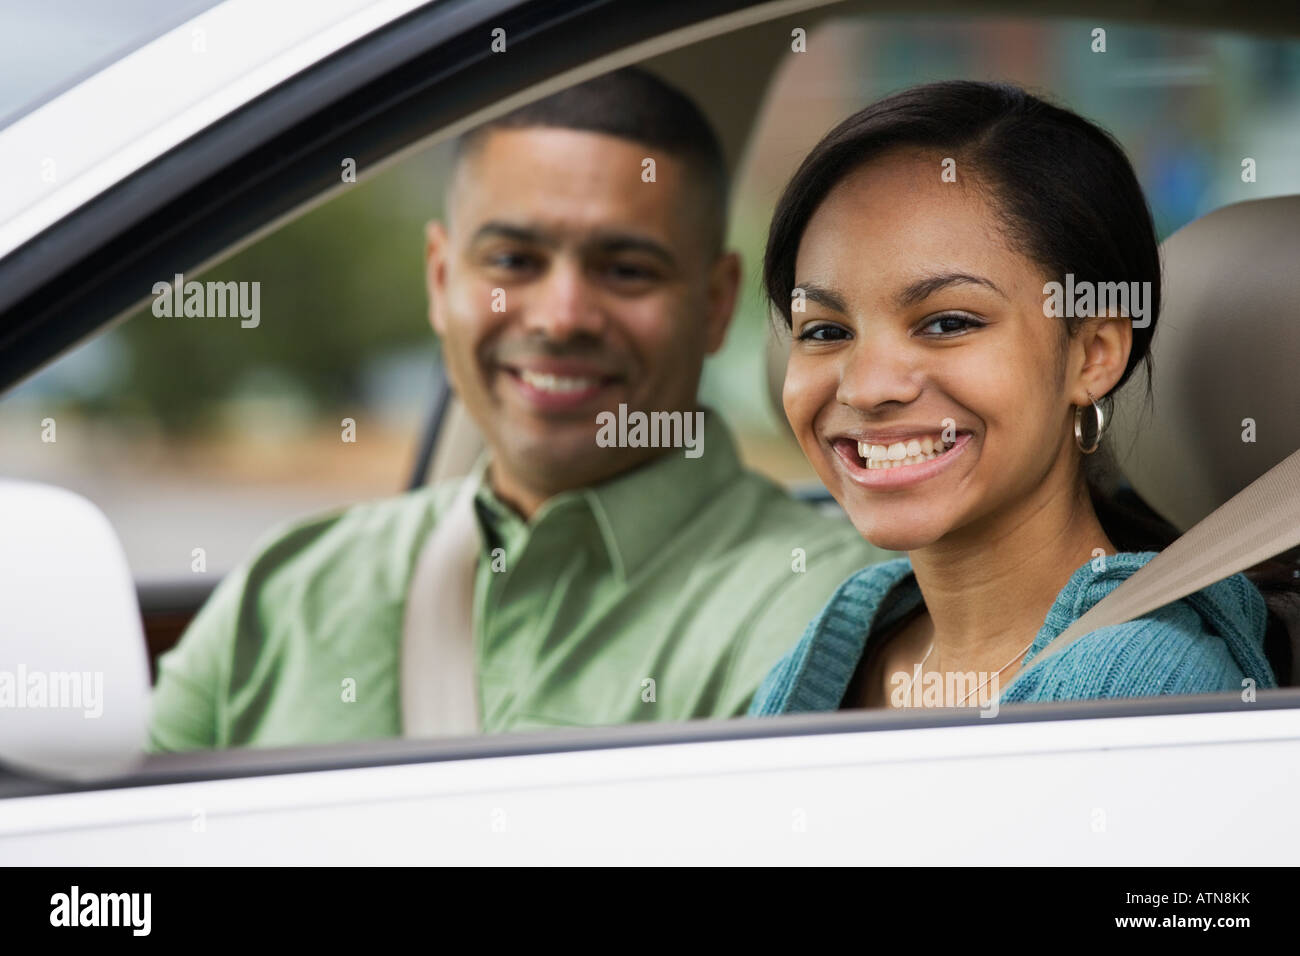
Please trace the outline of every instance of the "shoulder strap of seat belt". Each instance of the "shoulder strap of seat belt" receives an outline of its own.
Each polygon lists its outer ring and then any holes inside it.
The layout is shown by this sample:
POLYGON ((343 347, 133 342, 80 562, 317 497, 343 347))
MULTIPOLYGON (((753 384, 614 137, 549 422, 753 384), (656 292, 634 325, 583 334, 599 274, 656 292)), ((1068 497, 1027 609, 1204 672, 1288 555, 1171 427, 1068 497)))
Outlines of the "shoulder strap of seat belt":
POLYGON ((1118 586, 1057 637, 1025 667, 1032 667, 1060 652, 1078 638, 1093 631, 1132 620, 1300 544, 1300 451, 1296 451, 1202 520, 1118 586))
POLYGON ((409 738, 476 734, 481 730, 473 625, 474 592, 477 563, 481 549, 481 537, 473 507, 478 484, 472 477, 462 481, 450 505, 441 516, 422 547, 409 584, 403 622, 400 677, 403 735, 409 738))

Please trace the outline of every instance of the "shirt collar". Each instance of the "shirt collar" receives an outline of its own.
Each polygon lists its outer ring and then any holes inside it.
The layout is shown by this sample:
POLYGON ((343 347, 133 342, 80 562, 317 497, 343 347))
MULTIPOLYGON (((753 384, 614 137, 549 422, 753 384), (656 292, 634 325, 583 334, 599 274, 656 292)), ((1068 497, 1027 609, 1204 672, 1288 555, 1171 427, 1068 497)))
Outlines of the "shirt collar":
MULTIPOLYGON (((685 458, 685 449, 672 448, 643 465, 594 486, 564 492, 548 500, 530 522, 534 526, 575 500, 585 505, 595 523, 615 574, 626 581, 653 555, 663 549, 674 533, 741 473, 741 466, 731 434, 717 413, 704 408, 704 423, 700 457, 685 458)), ((485 478, 490 456, 482 455, 467 478, 478 486, 476 501, 479 521, 485 532, 509 521, 522 523, 522 519, 493 493, 485 478)))

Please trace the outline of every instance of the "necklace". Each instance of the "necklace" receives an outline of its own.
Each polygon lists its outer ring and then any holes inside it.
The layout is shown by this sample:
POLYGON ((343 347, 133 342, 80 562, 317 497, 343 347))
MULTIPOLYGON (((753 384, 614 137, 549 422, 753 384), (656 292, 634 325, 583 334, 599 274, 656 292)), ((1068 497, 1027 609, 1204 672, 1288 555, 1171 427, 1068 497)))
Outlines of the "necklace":
POLYGON ((914 672, 912 679, 909 683, 904 700, 910 698, 912 690, 916 681, 920 676, 925 664, 929 658, 934 649, 933 641, 914 672))
MULTIPOLYGON (((984 688, 993 678, 998 676, 1016 661, 1022 657, 1036 641, 1037 637, 1018 652, 1000 668, 986 679, 978 686, 957 702, 956 706, 961 706, 972 696, 984 688)), ((933 641, 921 661, 919 666, 923 668, 934 649, 935 645, 933 641)), ((908 696, 910 696, 912 688, 920 675, 919 670, 908 685, 908 696)))

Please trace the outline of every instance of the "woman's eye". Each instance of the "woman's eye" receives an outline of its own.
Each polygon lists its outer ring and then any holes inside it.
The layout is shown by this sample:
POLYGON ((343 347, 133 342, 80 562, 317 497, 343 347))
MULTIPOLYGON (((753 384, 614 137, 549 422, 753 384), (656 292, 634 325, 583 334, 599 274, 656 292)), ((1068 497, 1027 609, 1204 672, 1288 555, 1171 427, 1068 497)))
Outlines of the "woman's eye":
POLYGON ((816 325, 803 328, 798 336, 798 340, 821 342, 839 341, 848 337, 847 330, 835 325, 816 325))
POLYGON ((980 328, 985 324, 965 314, 947 314, 933 317, 922 327, 922 331, 929 335, 946 336, 955 335, 973 328, 980 328))

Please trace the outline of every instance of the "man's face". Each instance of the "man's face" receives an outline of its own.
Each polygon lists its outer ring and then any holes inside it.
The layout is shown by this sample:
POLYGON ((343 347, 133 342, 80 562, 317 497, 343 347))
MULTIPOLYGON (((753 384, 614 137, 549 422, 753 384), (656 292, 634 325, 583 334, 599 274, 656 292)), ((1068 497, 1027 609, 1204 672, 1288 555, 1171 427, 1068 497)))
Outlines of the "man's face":
POLYGON ((719 256, 707 234, 702 190, 689 180, 688 167, 659 150, 607 135, 554 128, 491 130, 463 157, 451 193, 448 224, 430 224, 426 252, 432 326, 440 334, 451 383, 493 448, 493 482, 521 496, 539 499, 614 476, 663 450, 597 447, 597 414, 625 403, 630 411, 693 410, 704 357, 721 347, 734 304, 740 271, 735 255, 719 256), (642 181, 643 159, 655 159, 655 182, 642 181))

